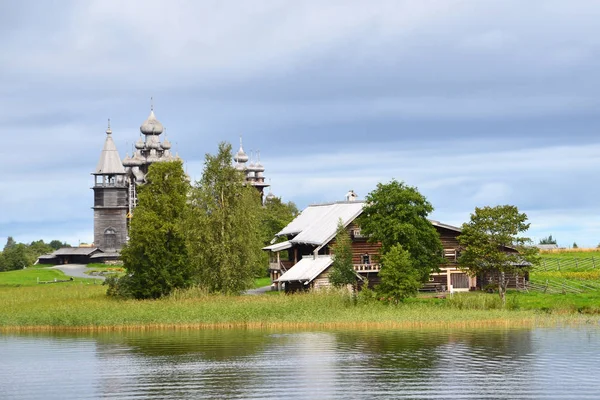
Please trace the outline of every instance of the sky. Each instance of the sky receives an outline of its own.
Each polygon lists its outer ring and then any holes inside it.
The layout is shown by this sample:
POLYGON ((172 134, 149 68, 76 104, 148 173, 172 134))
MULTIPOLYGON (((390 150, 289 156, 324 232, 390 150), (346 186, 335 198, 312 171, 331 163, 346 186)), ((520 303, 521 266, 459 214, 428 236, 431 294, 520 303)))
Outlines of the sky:
POLYGON ((3 131, 0 149, 0 243, 12 235, 18 242, 59 239, 74 244, 93 241, 92 175, 103 146, 108 117, 121 158, 129 152, 149 111, 152 96, 155 112, 194 181, 201 177, 205 153, 216 153, 219 141, 231 142, 235 150, 242 135, 245 150, 259 151, 274 194, 300 206, 338 200, 351 188, 362 198, 380 184, 395 179, 416 187, 436 208, 430 218, 459 227, 477 207, 513 204, 528 215, 531 226, 527 234, 536 241, 551 234, 561 246, 596 247, 600 242, 600 95, 600 1, 507 0, 469 1, 450 0, 206 1, 187 0, 50 1, 0 2, 0 123, 3 131))

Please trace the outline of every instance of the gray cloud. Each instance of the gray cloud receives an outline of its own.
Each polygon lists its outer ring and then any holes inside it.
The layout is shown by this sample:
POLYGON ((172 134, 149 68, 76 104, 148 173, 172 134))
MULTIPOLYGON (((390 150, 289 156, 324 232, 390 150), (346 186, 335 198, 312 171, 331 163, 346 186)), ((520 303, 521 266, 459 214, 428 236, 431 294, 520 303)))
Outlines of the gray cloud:
POLYGON ((276 193, 302 204, 337 199, 351 187, 364 195, 378 183, 396 177, 420 188, 437 208, 435 218, 460 225, 476 205, 509 202, 529 211, 537 237, 562 232, 566 240, 591 245, 599 241, 595 187, 589 184, 598 168, 598 85, 600 7, 589 1, 448 1, 440 2, 394 1, 266 1, 260 2, 218 1, 85 1, 5 2, 0 7, 0 122, 5 130, 0 168, 0 238, 13 234, 20 240, 55 238, 91 240, 91 173, 103 144, 106 119, 111 117, 115 140, 123 157, 139 134, 138 127, 148 114, 149 97, 154 95, 157 115, 195 178, 200 174, 204 152, 214 152, 220 140, 235 142, 243 133, 247 149, 260 149, 276 193))

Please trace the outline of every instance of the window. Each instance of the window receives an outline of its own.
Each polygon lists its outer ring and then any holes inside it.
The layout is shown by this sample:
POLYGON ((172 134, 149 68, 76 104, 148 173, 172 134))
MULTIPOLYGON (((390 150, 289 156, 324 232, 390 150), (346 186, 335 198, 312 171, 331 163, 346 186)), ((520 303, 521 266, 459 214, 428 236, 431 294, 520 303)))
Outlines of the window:
POLYGON ((368 254, 363 254, 361 257, 361 264, 370 264, 370 255, 368 254))

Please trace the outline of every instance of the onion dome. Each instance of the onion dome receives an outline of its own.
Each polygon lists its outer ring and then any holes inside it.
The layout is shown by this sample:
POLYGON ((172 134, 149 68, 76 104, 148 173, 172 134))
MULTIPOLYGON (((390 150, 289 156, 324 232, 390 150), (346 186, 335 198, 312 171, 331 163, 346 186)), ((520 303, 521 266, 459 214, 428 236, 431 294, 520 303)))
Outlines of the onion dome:
POLYGON ((140 153, 139 151, 135 153, 134 154, 130 161, 131 166, 139 166, 143 165, 145 160, 144 159, 140 153))
POLYGON ((260 151, 256 154, 258 154, 258 159, 256 163, 254 166, 256 172, 264 172, 265 170, 264 166, 260 163, 260 151))
POLYGON ((249 159, 247 155, 244 151, 242 145, 242 139, 240 136, 240 147, 238 151, 235 155, 234 157, 234 161, 241 164, 246 163, 248 160, 249 159))
POLYGON ((176 161, 181 161, 182 163, 182 159, 179 157, 178 153, 176 153, 175 158, 176 161))
POLYGON ((144 148, 145 145, 144 142, 141 137, 140 137, 135 144, 135 148, 139 150, 144 148))
POLYGON ((271 201, 275 199, 277 197, 272 193, 271 189, 265 198, 267 201, 271 201))
POLYGON ((122 162, 124 167, 130 167, 135 165, 132 158, 131 159, 127 153, 126 156, 123 160, 122 162))
POLYGON ((246 170, 246 166, 245 165, 240 163, 236 163, 235 166, 234 166, 236 170, 241 171, 242 171, 246 170))
POLYGON ((163 141, 161 145, 163 149, 168 150, 171 148, 171 144, 168 140, 168 139, 164 138, 166 139, 163 141))
POLYGON ((249 181, 250 180, 254 181, 256 176, 256 170, 255 165, 253 161, 249 161, 251 162, 246 166, 246 177, 249 181))
POLYGON ((164 130, 163 126, 156 118, 152 109, 149 116, 140 127, 140 131, 145 135, 160 135, 164 130))

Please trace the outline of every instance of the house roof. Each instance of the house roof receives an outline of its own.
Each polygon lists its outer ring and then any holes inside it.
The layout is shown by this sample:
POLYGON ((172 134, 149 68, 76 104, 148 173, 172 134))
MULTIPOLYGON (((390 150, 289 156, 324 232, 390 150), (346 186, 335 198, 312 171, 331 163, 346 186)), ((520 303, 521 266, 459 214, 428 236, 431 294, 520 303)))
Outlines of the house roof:
POLYGON ((100 252, 101 251, 97 248, 93 247, 74 247, 70 248, 66 247, 68 248, 61 248, 57 250, 52 253, 52 256, 56 256, 77 255, 88 255, 92 254, 96 252, 100 252))
POLYGON ((429 220, 429 221, 434 227, 438 227, 448 229, 457 232, 462 232, 462 230, 461 228, 446 224, 440 222, 435 220, 429 220))
POLYGON ((541 250, 550 250, 557 249, 559 248, 557 244, 538 244, 533 246, 536 247, 541 250))
POLYGON ((328 255, 326 256, 319 256, 315 258, 312 256, 307 256, 303 258, 296 264, 281 276, 276 282, 297 281, 305 281, 310 282, 313 280, 333 263, 333 257, 328 255))
MULTIPOLYGON (((317 246, 321 246, 326 244, 335 237, 339 221, 341 220, 343 225, 347 226, 361 214, 365 205, 365 201, 345 201, 325 204, 310 205, 306 208, 291 222, 275 236, 294 236, 289 241, 265 247, 262 249, 277 252, 291 247, 295 244, 305 244, 317 246)), ((461 228, 446 224, 433 220, 429 220, 433 226, 461 233, 461 228)))
POLYGON ((109 258, 116 258, 120 257, 120 253, 118 252, 106 252, 98 251, 100 252, 91 255, 90 258, 90 259, 109 258))
POLYGON ((343 225, 346 226, 362 213, 364 202, 360 201, 348 201, 316 205, 312 205, 303 210, 301 214, 297 217, 281 231, 276 236, 291 235, 297 235, 289 241, 293 244, 309 244, 318 246, 323 245, 330 241, 336 234, 338 223, 341 219, 343 225))

